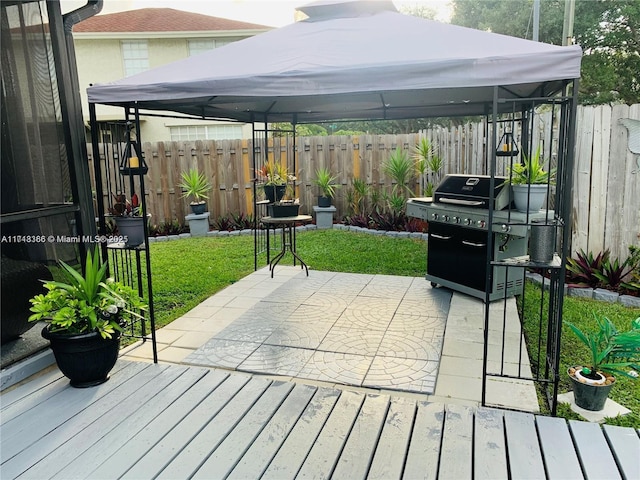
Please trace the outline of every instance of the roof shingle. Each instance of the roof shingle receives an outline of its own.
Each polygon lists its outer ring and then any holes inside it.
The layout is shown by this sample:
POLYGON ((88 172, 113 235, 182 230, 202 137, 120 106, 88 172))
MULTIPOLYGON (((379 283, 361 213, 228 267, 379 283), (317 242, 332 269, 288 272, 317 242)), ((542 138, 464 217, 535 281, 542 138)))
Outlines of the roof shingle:
POLYGON ((146 8, 135 10, 94 16, 77 24, 74 28, 74 32, 162 32, 199 31, 265 29, 272 28, 267 26, 205 15, 168 8, 146 8))

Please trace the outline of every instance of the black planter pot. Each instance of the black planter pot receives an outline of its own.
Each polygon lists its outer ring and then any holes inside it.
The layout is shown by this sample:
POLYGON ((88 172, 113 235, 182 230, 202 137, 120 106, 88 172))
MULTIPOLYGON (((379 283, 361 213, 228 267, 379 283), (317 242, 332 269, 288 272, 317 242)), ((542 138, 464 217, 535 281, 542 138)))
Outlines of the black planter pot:
POLYGON ((58 367, 65 376, 70 379, 70 383, 73 387, 84 388, 98 385, 107 381, 109 373, 117 361, 120 343, 120 332, 116 332, 111 339, 104 339, 96 332, 73 335, 50 332, 48 326, 42 330, 42 336, 50 342, 58 367))
POLYGON ((190 204, 191 210, 193 214, 200 215, 206 212, 207 207, 206 202, 202 202, 200 203, 192 203, 190 204))
POLYGON ((326 208, 331 206, 331 197, 323 196, 318 196, 318 204, 317 206, 322 208, 326 208))
POLYGON ((268 205, 267 211, 269 216, 276 218, 289 217, 296 217, 299 213, 300 204, 293 204, 281 205, 275 204, 273 205, 268 205))
POLYGON ((268 201, 272 203, 279 201, 283 198, 286 192, 286 185, 264 185, 264 189, 265 195, 268 201))
POLYGON ((599 411, 603 409, 611 389, 615 383, 612 383, 608 385, 599 385, 584 383, 575 378, 575 376, 568 372, 572 385, 576 405, 586 410, 595 411, 599 411))

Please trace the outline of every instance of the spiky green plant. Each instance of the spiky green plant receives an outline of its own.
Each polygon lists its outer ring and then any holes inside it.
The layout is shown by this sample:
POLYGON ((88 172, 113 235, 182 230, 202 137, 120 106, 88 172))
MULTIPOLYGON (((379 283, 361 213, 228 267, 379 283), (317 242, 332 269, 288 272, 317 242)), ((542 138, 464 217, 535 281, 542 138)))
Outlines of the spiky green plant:
POLYGON ((640 371, 640 317, 631 321, 629 331, 619 332, 609 318, 593 313, 598 327, 590 332, 585 332, 569 321, 563 321, 588 349, 590 353, 591 359, 587 372, 584 368, 583 373, 588 374, 592 372, 601 372, 626 376, 632 378, 637 378, 637 374, 631 374, 628 369, 632 367, 636 372, 640 371))
POLYGON ((395 181, 394 191, 400 190, 404 194, 408 194, 413 197, 413 193, 409 185, 414 173, 414 166, 407 152, 407 151, 398 148, 382 163, 383 172, 395 181))
POLYGON ((365 181, 359 178, 353 178, 351 182, 352 186, 347 193, 347 198, 350 210, 352 214, 357 215, 363 212, 364 210, 366 198, 370 190, 370 188, 365 181))
POLYGON ((316 177, 313 181, 314 184, 318 186, 324 197, 334 198, 335 194, 335 190, 341 186, 335 182, 339 178, 333 175, 331 171, 327 167, 323 167, 316 170, 316 177))
POLYGON ((539 145, 533 155, 528 156, 523 153, 522 157, 523 159, 522 163, 514 163, 512 167, 508 168, 510 175, 510 183, 513 185, 538 184, 554 183, 556 168, 552 169, 548 172, 544 170, 544 165, 541 159, 541 148, 539 145))
POLYGON ((193 197, 195 203, 199 203, 208 198, 207 193, 212 187, 205 175, 194 168, 193 168, 188 171, 181 172, 182 181, 179 185, 183 190, 182 198, 189 197, 189 196, 193 197))
POLYGON ((59 262, 68 282, 45 281, 46 294, 39 294, 30 299, 32 314, 28 321, 44 321, 50 324, 50 332, 62 332, 70 334, 88 333, 96 331, 104 338, 111 338, 115 332, 121 330, 120 324, 129 320, 133 317, 140 318, 138 311, 146 309, 136 292, 129 287, 106 277, 107 264, 101 262, 98 249, 87 253, 83 275, 64 262, 59 262))
POLYGON ((420 179, 422 195, 431 196, 434 187, 433 186, 438 180, 439 174, 443 166, 443 160, 437 153, 437 149, 428 138, 423 137, 414 149, 415 167, 420 179), (426 178, 429 174, 432 178, 430 182, 426 178), (428 191, 431 184, 430 192, 428 191))

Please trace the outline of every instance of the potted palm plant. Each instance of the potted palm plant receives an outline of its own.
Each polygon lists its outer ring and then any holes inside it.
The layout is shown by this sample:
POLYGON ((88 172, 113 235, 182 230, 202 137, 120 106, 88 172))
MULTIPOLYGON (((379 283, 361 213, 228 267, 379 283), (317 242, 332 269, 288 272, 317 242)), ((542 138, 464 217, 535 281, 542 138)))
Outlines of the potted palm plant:
POLYGON ((602 410, 611 389, 615 382, 615 375, 621 375, 636 379, 640 370, 640 317, 631 321, 629 330, 620 332, 608 318, 594 314, 598 329, 586 333, 571 322, 564 322, 576 336, 588 348, 590 359, 588 366, 575 366, 568 369, 568 373, 573 387, 575 401, 578 406, 587 410, 596 411, 602 410))
POLYGON ((515 163, 509 170, 510 176, 509 180, 512 189, 514 203, 517 210, 521 212, 538 212, 542 207, 547 196, 548 188, 548 184, 553 184, 555 176, 555 168, 548 172, 544 170, 544 166, 541 160, 541 149, 539 146, 533 155, 529 156, 523 154, 523 159, 522 163, 515 163))
POLYGON ((127 285, 106 278, 107 264, 101 262, 98 250, 87 252, 83 275, 64 262, 59 262, 67 282, 43 280, 46 293, 36 295, 30 299, 32 314, 28 321, 43 321, 47 323, 42 332, 42 336, 49 340, 58 366, 64 375, 68 377, 73 387, 89 387, 105 382, 118 357, 120 338, 122 326, 138 318, 142 318, 140 312, 145 310, 146 306, 135 291, 127 285))
POLYGON ((326 208, 331 206, 332 198, 335 198, 336 189, 340 187, 340 184, 335 183, 337 179, 328 168, 323 167, 318 169, 316 172, 316 178, 312 181, 317 187, 318 185, 321 194, 318 197, 318 207, 326 208))
POLYGON ((181 172, 182 182, 178 185, 184 190, 181 198, 192 197, 190 204, 191 209, 194 214, 203 214, 206 210, 206 206, 207 192, 211 190, 212 186, 208 181, 204 174, 194 168, 187 171, 181 172))

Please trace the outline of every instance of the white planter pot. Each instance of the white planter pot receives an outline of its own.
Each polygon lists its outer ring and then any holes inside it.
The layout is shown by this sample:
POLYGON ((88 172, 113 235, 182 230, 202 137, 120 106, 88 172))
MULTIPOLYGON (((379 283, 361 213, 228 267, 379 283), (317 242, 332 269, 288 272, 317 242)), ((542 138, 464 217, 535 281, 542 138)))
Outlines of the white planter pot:
POLYGON ((525 184, 523 185, 512 185, 513 196, 516 209, 520 212, 527 213, 534 213, 540 211, 546 200, 548 187, 546 184, 525 184))

